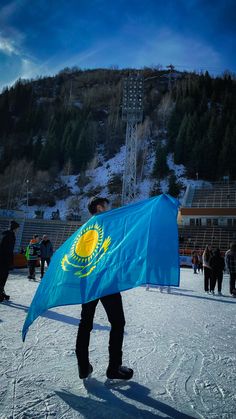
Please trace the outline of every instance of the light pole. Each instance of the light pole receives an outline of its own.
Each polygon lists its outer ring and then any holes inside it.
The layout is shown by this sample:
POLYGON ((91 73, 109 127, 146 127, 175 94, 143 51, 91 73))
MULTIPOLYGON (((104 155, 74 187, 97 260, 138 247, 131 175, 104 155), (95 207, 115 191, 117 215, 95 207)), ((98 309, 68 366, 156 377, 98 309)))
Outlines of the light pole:
POLYGON ((131 75, 124 80, 123 89, 122 119, 127 123, 126 128, 126 151, 122 190, 122 205, 131 202, 135 198, 136 192, 136 171, 137 149, 137 124, 142 121, 143 115, 143 78, 139 75, 131 75))

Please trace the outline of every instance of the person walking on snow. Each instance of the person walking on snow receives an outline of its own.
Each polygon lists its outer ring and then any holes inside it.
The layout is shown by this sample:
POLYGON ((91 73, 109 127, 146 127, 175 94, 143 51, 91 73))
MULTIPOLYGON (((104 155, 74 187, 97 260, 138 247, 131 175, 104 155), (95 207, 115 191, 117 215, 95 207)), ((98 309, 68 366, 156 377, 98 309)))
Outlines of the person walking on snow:
POLYGON ((194 270, 194 274, 197 274, 198 265, 199 261, 198 257, 197 252, 194 251, 192 255, 192 265, 194 270))
POLYGON ((220 249, 216 249, 213 253, 213 255, 210 259, 210 265, 212 269, 211 277, 210 282, 210 292, 213 296, 214 294, 215 286, 217 281, 218 289, 218 295, 222 296, 222 291, 221 293, 222 288, 223 272, 225 265, 224 258, 221 256, 220 249))
POLYGON ((14 249, 15 241, 16 239, 15 234, 20 225, 14 220, 10 224, 10 229, 3 232, 2 237, 0 243, 0 302, 11 299, 9 295, 5 294, 4 288, 8 277, 10 268, 13 267, 14 249))
POLYGON ((198 254, 198 272, 201 272, 203 275, 203 258, 201 250, 198 254))
POLYGON ((26 257, 28 261, 29 272, 28 279, 31 280, 31 279, 35 280, 35 270, 38 260, 40 256, 40 240, 38 235, 34 235, 27 248, 26 255, 26 257))
POLYGON ((204 251, 203 256, 203 260, 204 278, 204 289, 206 293, 209 293, 211 276, 212 272, 212 269, 209 262, 212 255, 211 249, 210 246, 207 245, 204 251))
POLYGON ((47 235, 44 234, 42 238, 42 240, 40 244, 40 251, 41 269, 41 278, 42 278, 44 274, 44 270, 45 262, 47 263, 47 266, 49 266, 51 258, 53 254, 53 247, 51 242, 48 238, 47 235))
MULTIPOLYGON (((133 374, 133 370, 122 365, 122 349, 125 321, 122 302, 122 298, 120 293, 116 293, 114 294, 105 296, 90 302, 82 304, 81 319, 79 325, 76 343, 76 354, 78 363, 79 375, 81 379, 87 378, 92 372, 93 368, 89 361, 89 348, 90 334, 93 328, 93 321, 97 304, 100 301, 105 309, 108 319, 111 325, 109 344, 109 364, 106 373, 108 379, 123 379, 128 380, 132 378, 133 374)), ((90 214, 95 215, 107 211, 109 202, 107 198, 95 197, 89 201, 88 207, 90 214)))

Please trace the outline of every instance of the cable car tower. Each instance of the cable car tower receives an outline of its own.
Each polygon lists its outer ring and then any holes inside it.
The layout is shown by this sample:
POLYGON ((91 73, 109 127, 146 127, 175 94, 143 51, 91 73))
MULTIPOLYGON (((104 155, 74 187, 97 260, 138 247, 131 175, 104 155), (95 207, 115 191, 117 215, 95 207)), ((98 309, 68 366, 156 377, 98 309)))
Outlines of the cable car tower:
POLYGON ((127 122, 126 131, 126 148, 125 163, 122 188, 122 205, 130 202, 136 197, 136 173, 137 151, 137 129, 138 123, 142 121, 143 115, 143 77, 139 75, 131 75, 124 79, 123 90, 122 116, 122 120, 127 122))

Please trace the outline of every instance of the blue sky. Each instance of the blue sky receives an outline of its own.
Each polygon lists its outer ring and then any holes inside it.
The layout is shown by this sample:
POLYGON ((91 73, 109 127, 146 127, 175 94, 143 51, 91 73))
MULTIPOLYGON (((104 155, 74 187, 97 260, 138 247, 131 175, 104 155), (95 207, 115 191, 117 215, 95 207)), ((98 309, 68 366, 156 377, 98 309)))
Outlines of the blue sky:
POLYGON ((89 68, 118 66, 119 68, 130 67, 140 68, 144 66, 159 65, 165 67, 171 63, 178 69, 194 70, 199 71, 208 69, 212 74, 221 74, 225 69, 236 72, 236 0, 230 0, 84 0, 0 0, 0 87, 11 84, 20 77, 27 78, 56 73, 65 67, 78 66, 82 68, 89 68))

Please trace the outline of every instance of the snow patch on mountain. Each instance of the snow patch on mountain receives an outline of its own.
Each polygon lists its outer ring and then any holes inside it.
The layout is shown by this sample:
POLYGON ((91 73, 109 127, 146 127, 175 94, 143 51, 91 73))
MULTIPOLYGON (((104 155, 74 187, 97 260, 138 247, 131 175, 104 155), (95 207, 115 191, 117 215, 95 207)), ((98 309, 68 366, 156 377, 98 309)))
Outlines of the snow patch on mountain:
POLYGON ((167 157, 167 164, 169 168, 169 169, 174 171, 176 177, 178 178, 182 177, 185 173, 186 169, 185 169, 184 165, 180 164, 178 165, 174 163, 174 155, 173 153, 169 153, 167 157))
POLYGON ((77 183, 78 179, 78 175, 62 175, 60 176, 63 183, 69 187, 72 193, 73 194, 80 193, 80 188, 79 188, 77 183))
POLYGON ((124 170, 125 150, 125 146, 122 146, 119 152, 112 158, 108 160, 104 160, 103 156, 100 156, 100 164, 97 168, 90 170, 86 170, 86 176, 91 179, 88 185, 84 188, 84 192, 88 192, 97 187, 106 187, 108 183, 111 179, 113 175, 120 175, 121 177, 124 170))
MULTIPOLYGON (((80 186, 81 175, 61 175, 61 181, 70 188, 71 194, 68 198, 57 201, 55 207, 35 206, 28 207, 28 217, 34 218, 36 209, 44 211, 44 219, 51 219, 52 212, 59 210, 61 219, 66 219, 70 211, 69 209, 71 198, 78 198, 79 211, 81 218, 81 222, 85 222, 90 217, 87 208, 88 198, 95 195, 107 196, 111 203, 118 197, 114 194, 110 195, 108 185, 114 175, 122 178, 124 170, 126 146, 124 144, 115 156, 110 159, 105 160, 103 148, 98 149, 98 153, 92 167, 88 168, 84 175, 87 182, 84 186, 80 186)), ((157 180, 152 178, 152 174, 155 161, 155 149, 150 140, 146 140, 143 148, 145 149, 142 166, 139 170, 137 185, 137 196, 135 201, 138 201, 149 198, 157 180)), ((174 164, 174 153, 169 153, 167 157, 167 164, 170 170, 174 172, 177 180, 183 187, 180 197, 180 202, 184 194, 186 188, 189 184, 193 186, 200 186, 204 181, 189 179, 185 177, 186 170, 183 164, 174 164)), ((169 184, 168 177, 164 179, 160 180, 160 188, 163 193, 167 193, 169 184)), ((27 211, 26 206, 22 206, 21 209, 27 211)))

